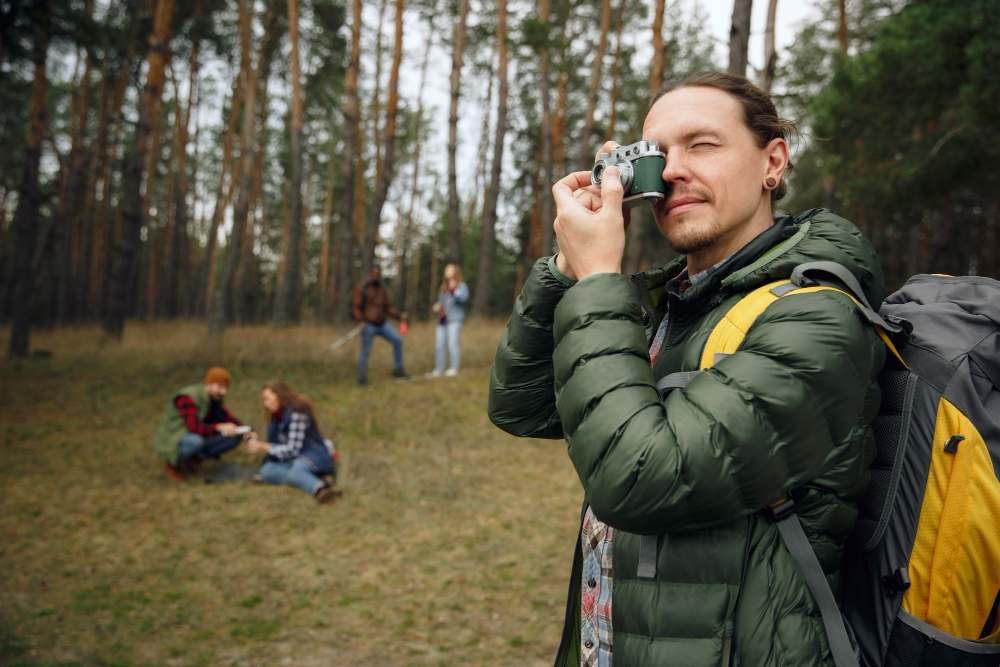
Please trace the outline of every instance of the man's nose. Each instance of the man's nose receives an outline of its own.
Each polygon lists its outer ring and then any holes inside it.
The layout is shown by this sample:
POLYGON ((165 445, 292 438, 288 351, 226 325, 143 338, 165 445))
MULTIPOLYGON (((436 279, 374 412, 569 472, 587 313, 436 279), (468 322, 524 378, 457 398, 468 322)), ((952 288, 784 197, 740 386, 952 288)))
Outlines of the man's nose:
POLYGON ((674 183, 681 182, 686 183, 691 181, 691 175, 683 155, 682 150, 678 148, 667 151, 666 162, 662 175, 662 179, 668 183, 674 183))

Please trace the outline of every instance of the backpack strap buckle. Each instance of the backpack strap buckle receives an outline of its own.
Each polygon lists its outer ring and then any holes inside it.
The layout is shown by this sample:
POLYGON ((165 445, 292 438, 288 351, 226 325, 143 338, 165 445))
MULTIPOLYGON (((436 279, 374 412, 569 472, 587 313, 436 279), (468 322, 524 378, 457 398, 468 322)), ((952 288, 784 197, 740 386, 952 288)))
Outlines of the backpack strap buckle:
POLYGON ((780 521, 795 513, 795 503, 789 494, 780 499, 767 505, 766 510, 775 521, 780 521))

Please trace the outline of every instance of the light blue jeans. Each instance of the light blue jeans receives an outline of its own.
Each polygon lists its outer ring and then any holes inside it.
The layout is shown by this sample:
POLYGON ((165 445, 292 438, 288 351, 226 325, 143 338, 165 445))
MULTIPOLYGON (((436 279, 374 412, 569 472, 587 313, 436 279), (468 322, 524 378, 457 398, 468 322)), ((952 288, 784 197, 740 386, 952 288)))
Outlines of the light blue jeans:
POLYGON ((308 460, 303 457, 300 457, 291 462, 268 462, 263 464, 258 471, 263 482, 276 485, 285 484, 296 487, 310 494, 314 494, 321 487, 326 484, 314 474, 308 460))
POLYGON ((436 363, 435 367, 437 371, 443 372, 445 368, 445 356, 447 347, 450 358, 450 368, 457 371, 460 366, 460 353, 459 338, 463 323, 462 321, 454 322, 449 321, 445 325, 437 325, 435 343, 436 363))
POLYGON ((365 381, 367 376, 368 359, 375 335, 381 336, 392 344, 394 352, 394 369, 398 371, 403 370, 403 341, 393 326, 387 321, 379 325, 367 324, 361 333, 362 343, 358 363, 357 377, 359 381, 365 381))
POLYGON ((203 458, 218 458, 222 454, 238 446, 242 440, 241 436, 225 436, 219 435, 206 438, 198 434, 190 432, 182 436, 179 447, 178 463, 199 455, 203 458))

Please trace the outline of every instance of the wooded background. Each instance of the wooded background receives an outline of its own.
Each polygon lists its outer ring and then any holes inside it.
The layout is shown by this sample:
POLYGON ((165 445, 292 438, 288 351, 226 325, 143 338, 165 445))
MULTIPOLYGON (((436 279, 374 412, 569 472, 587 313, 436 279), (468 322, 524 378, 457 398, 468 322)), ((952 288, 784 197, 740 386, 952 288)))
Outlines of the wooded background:
MULTIPOLYGON (((998 161, 1000 154, 1000 0, 820 0, 787 51, 775 52, 774 19, 780 3, 769 0, 763 71, 747 71, 751 0, 735 0, 727 62, 720 62, 696 0, 0 0, 0 320, 11 323, 10 355, 28 354, 30 327, 100 321, 109 336, 120 339, 126 319, 204 318, 213 336, 232 323, 346 322, 350 291, 372 260, 381 261, 398 307, 426 317, 446 262, 459 262, 473 291, 474 315, 506 312, 534 260, 553 251, 551 183, 569 171, 590 168, 595 150, 609 137, 625 144, 639 139, 649 95, 665 78, 699 69, 728 69, 760 82, 806 134, 792 145, 795 163, 785 213, 825 205, 857 223, 879 250, 890 290, 918 271, 1000 276, 998 161), (426 79, 450 61, 449 98, 441 105, 426 79), (401 97, 400 77, 417 76, 416 95, 401 97), (472 133, 460 121, 472 116, 478 121, 472 133)), ((647 209, 632 219, 624 268, 633 271, 671 259, 647 209)))

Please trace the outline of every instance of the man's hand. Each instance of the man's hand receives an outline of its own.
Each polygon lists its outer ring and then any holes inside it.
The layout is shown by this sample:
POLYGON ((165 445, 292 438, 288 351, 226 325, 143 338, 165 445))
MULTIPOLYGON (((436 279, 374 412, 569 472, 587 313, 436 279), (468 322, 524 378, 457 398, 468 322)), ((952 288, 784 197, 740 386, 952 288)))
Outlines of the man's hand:
POLYGON ((237 426, 229 421, 225 423, 220 423, 216 425, 216 428, 222 436, 228 437, 236 435, 237 426))
MULTIPOLYGON (((624 232, 630 222, 630 211, 622 210, 623 189, 617 167, 604 170, 601 189, 590 185, 590 172, 576 172, 559 181, 552 189, 557 209, 557 216, 553 224, 559 247, 556 263, 557 268, 568 277, 578 279, 604 272, 620 273, 625 241, 624 232)), ((609 153, 620 145, 615 142, 606 142, 597 153, 609 153)))
POLYGON ((363 331, 365 330, 367 326, 367 322, 363 321, 359 323, 359 327, 362 332, 363 331))

